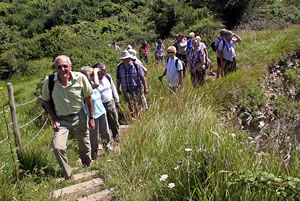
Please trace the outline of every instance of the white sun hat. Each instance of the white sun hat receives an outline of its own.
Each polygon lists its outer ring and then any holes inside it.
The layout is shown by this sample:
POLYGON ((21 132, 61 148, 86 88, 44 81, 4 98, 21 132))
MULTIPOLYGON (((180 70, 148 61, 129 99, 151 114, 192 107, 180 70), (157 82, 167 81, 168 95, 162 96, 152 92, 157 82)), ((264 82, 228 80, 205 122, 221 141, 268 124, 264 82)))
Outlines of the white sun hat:
POLYGON ((122 51, 121 54, 120 58, 121 60, 124 59, 131 58, 132 57, 128 51, 126 50, 124 51, 122 51))
POLYGON ((138 58, 136 56, 137 52, 133 49, 129 49, 128 51, 131 56, 132 59, 136 60, 138 58))

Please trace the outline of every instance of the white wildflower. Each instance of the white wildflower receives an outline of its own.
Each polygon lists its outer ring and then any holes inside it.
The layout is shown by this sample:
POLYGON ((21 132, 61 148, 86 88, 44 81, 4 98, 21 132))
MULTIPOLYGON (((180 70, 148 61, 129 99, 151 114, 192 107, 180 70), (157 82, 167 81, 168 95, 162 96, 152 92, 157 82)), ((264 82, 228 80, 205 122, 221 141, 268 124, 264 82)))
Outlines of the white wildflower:
POLYGON ((168 176, 169 175, 165 174, 161 176, 160 179, 161 182, 166 180, 168 177, 168 176))
POLYGON ((174 188, 175 187, 175 183, 169 183, 168 186, 170 189, 174 188))
POLYGON ((193 150, 190 148, 185 148, 185 151, 190 152, 193 150))
POLYGON ((177 166, 173 169, 176 170, 180 169, 179 168, 179 166, 177 166))
POLYGON ((232 137, 236 137, 236 134, 232 133, 231 135, 232 137))

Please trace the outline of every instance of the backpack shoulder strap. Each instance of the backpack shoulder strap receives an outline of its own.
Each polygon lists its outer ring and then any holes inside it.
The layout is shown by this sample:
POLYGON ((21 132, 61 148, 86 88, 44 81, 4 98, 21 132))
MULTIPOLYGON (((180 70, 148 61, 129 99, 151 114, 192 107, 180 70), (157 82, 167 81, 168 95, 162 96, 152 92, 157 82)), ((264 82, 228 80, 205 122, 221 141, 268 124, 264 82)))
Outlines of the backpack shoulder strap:
POLYGON ((110 75, 106 73, 105 76, 109 81, 111 85, 112 80, 110 79, 112 79, 110 75))
POLYGON ((178 60, 180 59, 176 58, 175 62, 176 70, 178 66, 178 60))
POLYGON ((136 63, 132 62, 135 67, 137 74, 138 72, 138 65, 136 63))

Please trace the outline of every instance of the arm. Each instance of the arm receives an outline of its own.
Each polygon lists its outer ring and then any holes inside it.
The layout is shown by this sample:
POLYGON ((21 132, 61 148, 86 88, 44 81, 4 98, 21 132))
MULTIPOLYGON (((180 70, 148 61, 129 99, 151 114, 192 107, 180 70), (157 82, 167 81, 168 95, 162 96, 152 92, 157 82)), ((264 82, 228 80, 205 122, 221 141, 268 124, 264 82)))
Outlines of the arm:
POLYGON ((50 101, 45 101, 44 99, 45 106, 48 113, 51 117, 54 123, 53 124, 53 129, 56 131, 58 131, 60 127, 60 123, 59 120, 54 111, 54 108, 52 108, 51 103, 50 101))
POLYGON ((233 36, 237 38, 237 42, 242 42, 242 40, 237 34, 233 33, 233 36))
POLYGON ((197 69, 203 68, 201 67, 203 66, 205 62, 203 61, 205 61, 203 56, 201 56, 200 59, 201 63, 197 65, 193 70, 192 68, 192 72, 194 73, 198 70, 197 69))
POLYGON ((149 91, 147 87, 147 82, 144 76, 143 78, 142 76, 141 80, 144 87, 144 93, 147 94, 148 94, 149 91))
POLYGON ((161 81, 162 81, 162 79, 166 74, 167 70, 165 69, 162 75, 157 78, 161 81))
POLYGON ((205 57, 207 60, 208 56, 208 52, 206 48, 204 48, 204 50, 206 57, 205 57))
POLYGON ((92 100, 90 95, 89 97, 85 98, 85 101, 87 105, 89 112, 90 117, 89 120, 89 126, 90 130, 94 130, 95 129, 94 114, 93 109, 93 105, 92 100))
POLYGON ((119 100, 119 96, 116 88, 113 81, 111 83, 111 88, 113 95, 114 98, 116 103, 116 107, 119 108, 120 106, 119 100))
POLYGON ((120 87, 121 81, 120 79, 117 79, 117 86, 116 87, 118 88, 116 88, 119 95, 121 95, 120 87))
POLYGON ((99 87, 99 83, 98 74, 99 68, 95 68, 93 69, 94 77, 94 81, 93 79, 94 83, 92 87, 94 89, 99 87))
POLYGON ((179 87, 182 87, 183 75, 183 70, 179 70, 178 73, 179 71, 179 87))

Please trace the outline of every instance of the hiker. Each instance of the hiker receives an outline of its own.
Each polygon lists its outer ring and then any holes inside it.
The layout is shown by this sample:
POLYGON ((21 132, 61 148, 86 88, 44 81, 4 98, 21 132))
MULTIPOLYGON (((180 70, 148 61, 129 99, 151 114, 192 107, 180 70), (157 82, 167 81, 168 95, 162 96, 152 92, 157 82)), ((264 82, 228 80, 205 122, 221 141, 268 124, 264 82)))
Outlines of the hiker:
POLYGON ((116 50, 119 54, 120 52, 121 51, 119 46, 118 46, 116 41, 113 41, 112 44, 112 49, 116 50))
POLYGON ((186 54, 188 59, 188 54, 191 49, 193 48, 192 44, 192 40, 195 36, 195 33, 194 32, 190 32, 188 35, 189 40, 187 41, 187 45, 186 54))
POLYGON ((146 75, 148 70, 147 69, 143 64, 136 56, 136 51, 133 49, 129 49, 128 51, 131 56, 131 59, 133 63, 140 65, 142 69, 144 71, 145 77, 146 75))
POLYGON ((200 45, 200 49, 202 49, 204 51, 205 55, 205 61, 206 61, 205 63, 206 69, 209 69, 209 76, 215 76, 215 74, 212 70, 212 67, 211 62, 208 56, 208 52, 206 46, 202 41, 201 43, 201 38, 202 37, 198 36, 195 38, 199 41, 200 45))
POLYGON ((144 94, 147 94, 149 91, 147 87, 147 82, 143 71, 140 65, 134 64, 131 60, 131 56, 127 50, 121 52, 121 57, 119 58, 123 61, 117 66, 117 71, 116 75, 117 81, 117 90, 119 94, 121 94, 120 85, 122 85, 122 90, 125 100, 128 104, 129 109, 133 117, 137 117, 143 109, 146 109, 146 106, 144 94))
POLYGON ((189 71, 191 74, 191 78, 193 86, 196 87, 200 85, 203 85, 205 80, 204 81, 205 75, 205 54, 203 50, 203 49, 200 48, 200 42, 195 37, 192 41, 193 48, 190 50, 189 55, 189 62, 190 66, 189 67, 189 71))
POLYGON ((160 62, 164 62, 165 60, 164 55, 164 51, 165 47, 162 40, 160 38, 157 42, 156 46, 155 47, 154 54, 155 52, 155 58, 158 64, 159 61, 160 62))
MULTIPOLYGON (((184 34, 180 33, 179 35, 178 33, 178 39, 175 43, 174 42, 172 46, 178 47, 176 48, 177 50, 176 57, 177 57, 182 61, 184 74, 185 72, 185 67, 187 63, 186 51, 187 47, 187 41, 185 37, 184 38, 184 34)), ((185 77, 185 74, 184 75, 185 77)))
POLYGON ((140 58, 141 60, 145 60, 145 61, 148 66, 148 50, 147 41, 144 41, 139 48, 139 52, 140 58))
POLYGON ((117 108, 120 108, 120 105, 119 96, 116 89, 115 85, 111 76, 107 73, 105 64, 103 63, 98 62, 93 65, 93 69, 98 69, 98 73, 97 73, 99 81, 99 85, 97 89, 100 93, 101 95, 101 99, 105 108, 109 127, 112 132, 112 136, 114 141, 117 143, 121 142, 120 141, 119 136, 119 125, 117 108))
POLYGON ((220 35, 216 37, 216 38, 213 45, 214 45, 213 51, 214 50, 215 50, 217 58, 217 65, 218 65, 216 73, 217 73, 217 77, 215 78, 218 78, 224 76, 224 70, 221 64, 218 52, 218 49, 219 43, 223 40, 225 35, 226 29, 221 29, 220 31, 220 35))
POLYGON ((73 179, 72 170, 68 163, 66 152, 66 147, 69 131, 73 132, 78 142, 81 161, 84 166, 90 166, 92 161, 89 134, 89 128, 92 132, 95 129, 94 114, 91 96, 93 94, 93 90, 87 78, 81 73, 71 71, 72 65, 70 58, 64 55, 61 55, 55 58, 54 64, 56 69, 54 76, 47 76, 44 82, 42 94, 42 98, 45 104, 46 109, 50 115, 53 121, 53 128, 54 132, 53 139, 54 153, 58 162, 62 169, 66 180, 73 179), (90 116, 89 120, 84 109, 83 99, 86 102, 90 116), (54 86, 51 88, 48 86, 54 86))
POLYGON ((187 45, 187 41, 185 37, 184 38, 184 34, 180 33, 179 35, 178 33, 178 40, 176 40, 175 44, 174 42, 172 46, 175 46, 177 50, 176 56, 182 61, 186 64, 187 60, 186 53, 187 45))
MULTIPOLYGON (((109 151, 110 143, 110 139, 108 122, 105 108, 102 101, 100 92, 96 89, 99 85, 98 72, 99 68, 94 68, 94 69, 89 66, 86 66, 81 68, 80 72, 84 74, 88 79, 93 89, 93 93, 91 96, 92 101, 93 105, 94 113, 93 117, 95 122, 95 128, 94 130, 90 132, 91 151, 91 155, 93 160, 97 159, 100 155, 99 150, 99 134, 100 132, 101 140, 102 144, 105 151, 109 151)), ((88 112, 89 118, 91 117, 88 112)), ((84 106, 87 108, 87 105, 84 106)))
POLYGON ((162 75, 157 78, 161 81, 165 75, 167 75, 168 83, 169 88, 174 92, 176 92, 177 88, 182 88, 183 72, 183 66, 180 60, 175 56, 176 52, 176 48, 174 46, 170 46, 169 48, 168 46, 167 52, 169 57, 166 62, 165 65, 165 69, 162 75))
POLYGON ((224 68, 224 75, 225 75, 231 72, 235 72, 237 69, 235 55, 236 57, 234 46, 237 42, 241 42, 242 41, 240 37, 238 35, 227 30, 225 33, 225 37, 224 40, 220 41, 219 45, 218 46, 218 55, 220 59, 220 63, 223 70, 224 68))

